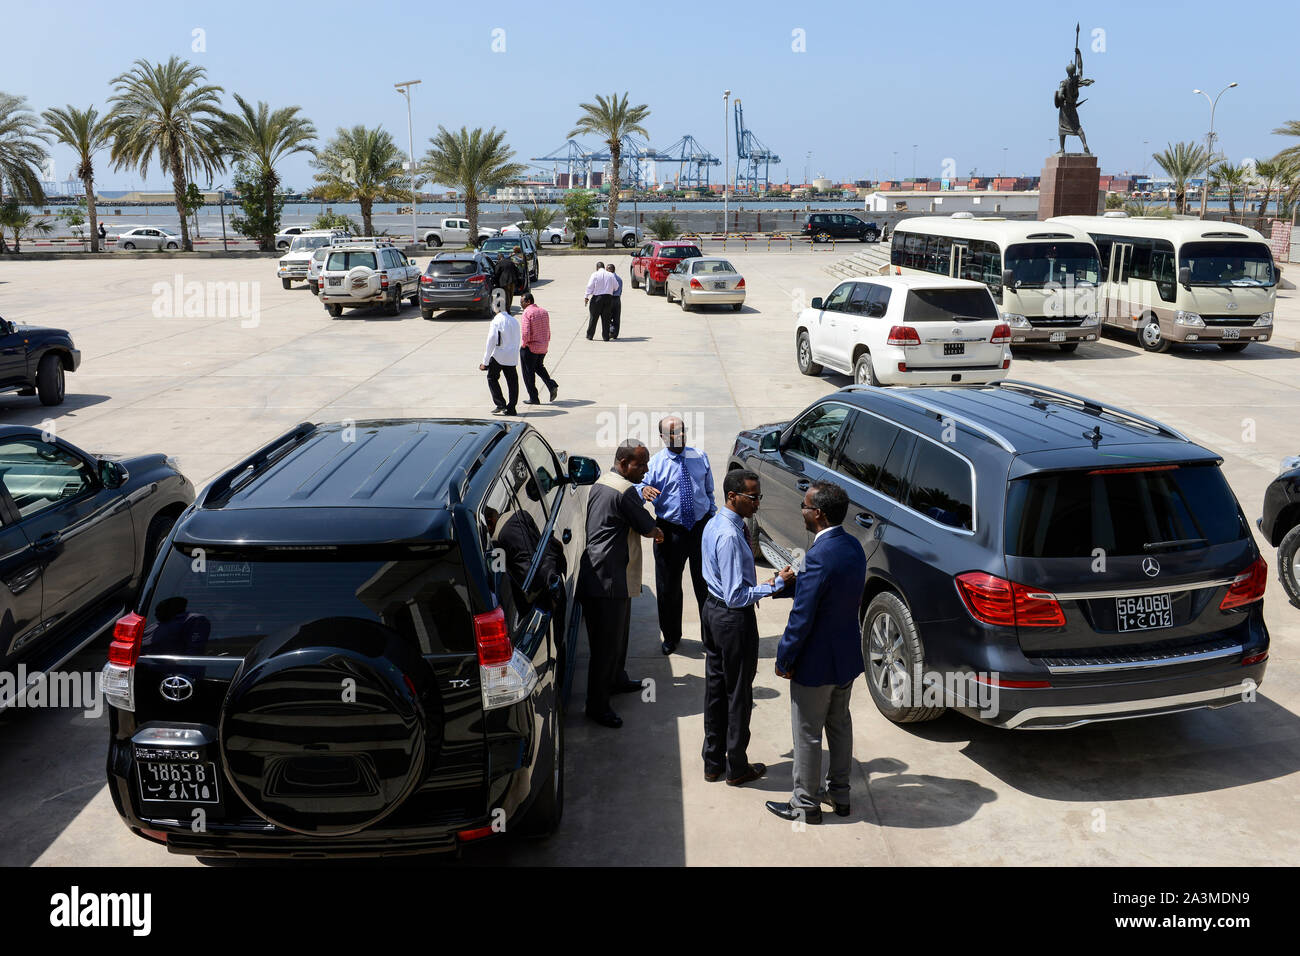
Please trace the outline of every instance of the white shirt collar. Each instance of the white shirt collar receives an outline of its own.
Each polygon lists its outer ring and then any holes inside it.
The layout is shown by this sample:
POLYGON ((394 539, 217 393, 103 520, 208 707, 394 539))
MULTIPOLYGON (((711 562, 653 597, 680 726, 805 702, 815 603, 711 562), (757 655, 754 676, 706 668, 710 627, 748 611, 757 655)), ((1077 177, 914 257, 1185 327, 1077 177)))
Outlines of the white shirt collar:
POLYGON ((836 527, 838 527, 834 525, 829 527, 818 532, 813 539, 814 545, 818 539, 836 527))

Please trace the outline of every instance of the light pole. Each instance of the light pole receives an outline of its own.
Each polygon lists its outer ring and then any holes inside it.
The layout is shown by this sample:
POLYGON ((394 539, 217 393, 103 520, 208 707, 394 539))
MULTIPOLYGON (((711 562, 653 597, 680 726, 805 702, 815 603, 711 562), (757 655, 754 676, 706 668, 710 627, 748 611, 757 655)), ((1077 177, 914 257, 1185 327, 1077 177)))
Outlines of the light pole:
POLYGON ((916 156, 917 144, 913 144, 913 160, 912 177, 914 184, 916 180, 916 156))
POLYGON ((223 252, 228 251, 225 220, 224 215, 224 183, 216 187, 219 193, 219 199, 221 214, 222 230, 223 248, 223 252))
POLYGON ((412 242, 413 246, 418 240, 418 235, 416 185, 416 167, 413 154, 413 130, 411 112, 411 87, 421 84, 422 80, 415 80, 402 82, 394 85, 396 90, 404 95, 406 99, 408 115, 408 143, 409 171, 411 176, 412 200, 412 242))
POLYGON ((808 151, 806 155, 805 172, 803 185, 808 185, 809 179, 809 171, 812 152, 808 151))
POLYGON ((1203 95, 1211 105, 1211 113, 1210 128, 1207 137, 1207 173, 1201 188, 1201 204, 1200 217, 1204 219, 1207 207, 1208 191, 1208 165, 1212 160, 1214 153, 1214 118, 1218 100, 1227 90, 1238 86, 1238 82, 1232 82, 1222 90, 1211 100, 1209 94, 1199 89, 1193 90, 1194 94, 1203 95))
POLYGON ((1008 147, 1003 146, 1002 149, 1004 155, 1001 174, 1000 172, 1000 177, 1005 177, 1006 164, 1007 158, 1008 147))
POLYGON ((729 229, 729 99, 732 92, 728 89, 723 92, 724 104, 724 211, 723 233, 725 237, 729 229))

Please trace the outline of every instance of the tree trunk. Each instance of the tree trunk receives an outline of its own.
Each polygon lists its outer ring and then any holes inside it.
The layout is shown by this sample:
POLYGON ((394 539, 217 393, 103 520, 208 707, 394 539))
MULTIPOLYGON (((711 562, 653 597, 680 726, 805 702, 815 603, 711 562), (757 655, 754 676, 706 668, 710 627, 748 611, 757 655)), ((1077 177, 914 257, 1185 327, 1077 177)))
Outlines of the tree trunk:
POLYGON ((260 245, 263 250, 270 250, 274 248, 275 234, 278 224, 275 220, 274 200, 275 190, 278 183, 274 170, 268 168, 262 178, 262 185, 264 192, 266 223, 263 234, 260 238, 260 245))
POLYGON ((1234 187, 1230 184, 1227 186, 1228 192, 1228 213, 1230 219, 1235 216, 1234 187))
POLYGON ((363 234, 366 236, 374 236, 372 218, 373 199, 367 198, 360 198, 359 200, 363 222, 363 234))
MULTIPOLYGON (((5 238, 5 230, 3 226, 0 226, 0 254, 8 253, 8 249, 5 238)), ((4 178, 0 175, 0 205, 3 205, 4 199, 4 178)))
POLYGON ((193 246, 189 234, 185 196, 187 184, 184 169, 178 154, 173 152, 170 160, 173 176, 173 183, 175 202, 180 222, 180 227, 183 251, 193 252, 193 246))
POLYGON ((91 241, 91 251, 97 254, 100 250, 93 173, 83 179, 86 192, 88 222, 87 227, 90 231, 91 241))
POLYGON ((478 199, 476 189, 468 188, 465 194, 466 216, 469 222, 469 231, 468 242, 471 247, 478 247, 478 199))
POLYGON ((1272 185, 1270 181, 1265 187, 1258 211, 1259 220, 1261 228, 1267 224, 1267 210, 1270 200, 1270 196, 1272 185))
POLYGON ((615 142, 611 147, 611 154, 612 176, 610 187, 610 198, 608 210, 608 217, 607 246, 612 249, 615 245, 615 218, 617 213, 620 184, 621 154, 621 143, 615 142))
POLYGON ((1185 214, 1186 210, 1186 194, 1184 189, 1177 189, 1175 196, 1175 204, 1179 214, 1185 214))

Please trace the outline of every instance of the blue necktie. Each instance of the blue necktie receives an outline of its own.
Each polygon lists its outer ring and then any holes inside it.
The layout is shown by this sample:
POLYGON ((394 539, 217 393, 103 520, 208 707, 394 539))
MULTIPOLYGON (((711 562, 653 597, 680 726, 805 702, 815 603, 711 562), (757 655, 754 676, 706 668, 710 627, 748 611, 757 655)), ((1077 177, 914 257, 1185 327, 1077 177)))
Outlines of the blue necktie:
POLYGON ((681 515, 681 524, 688 529, 692 528, 695 523, 695 510, 692 481, 685 464, 685 455, 678 455, 678 463, 681 470, 681 476, 679 480, 679 495, 681 515))

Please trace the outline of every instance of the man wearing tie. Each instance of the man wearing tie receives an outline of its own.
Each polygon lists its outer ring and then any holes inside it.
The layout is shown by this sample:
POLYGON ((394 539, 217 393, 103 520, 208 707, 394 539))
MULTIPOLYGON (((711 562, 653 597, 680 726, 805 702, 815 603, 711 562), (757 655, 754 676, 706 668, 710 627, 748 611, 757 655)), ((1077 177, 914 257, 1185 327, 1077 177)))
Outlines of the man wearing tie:
POLYGON ((683 600, 682 575, 688 563, 697 606, 701 614, 708 591, 701 567, 701 547, 705 525, 716 512, 713 475, 707 454, 685 445, 685 425, 680 417, 666 417, 659 422, 659 431, 665 446, 651 458, 641 489, 644 498, 653 503, 658 526, 664 533, 664 541, 654 547, 656 590, 663 654, 670 655, 681 640, 683 600))
POLYGON ((584 305, 589 306, 589 320, 586 337, 591 341, 594 335, 597 321, 601 322, 602 336, 605 341, 610 341, 612 330, 611 323, 612 297, 619 284, 619 280, 612 274, 606 270, 603 263, 597 262, 595 270, 589 278, 585 291, 584 305))
POLYGON ((706 664, 703 755, 706 781, 714 782, 725 773, 728 785, 739 786, 764 776, 766 765, 748 762, 749 724, 753 706, 752 686, 757 667, 759 637, 754 606, 759 599, 789 590, 795 574, 788 565, 769 581, 757 585, 754 554, 745 523, 758 509, 761 496, 758 474, 738 468, 727 473, 724 482, 725 507, 707 522, 702 541, 702 564, 709 595, 705 601, 701 621, 706 664))
POLYGON ((783 819, 815 824, 822 821, 821 803, 833 807, 837 816, 848 816, 852 754, 852 725, 849 707, 853 681, 864 672, 858 614, 866 579, 866 558, 860 543, 841 527, 849 506, 845 489, 829 481, 811 483, 800 506, 806 529, 815 534, 795 589, 793 606, 776 654, 776 673, 790 681, 793 739, 793 793, 789 802, 769 801, 766 808, 783 819), (830 755, 829 773, 824 783, 821 778, 821 752, 823 729, 828 740, 830 755))

